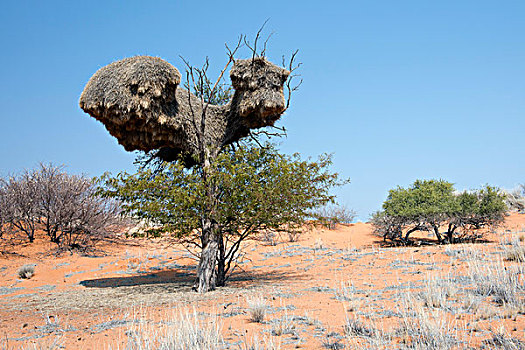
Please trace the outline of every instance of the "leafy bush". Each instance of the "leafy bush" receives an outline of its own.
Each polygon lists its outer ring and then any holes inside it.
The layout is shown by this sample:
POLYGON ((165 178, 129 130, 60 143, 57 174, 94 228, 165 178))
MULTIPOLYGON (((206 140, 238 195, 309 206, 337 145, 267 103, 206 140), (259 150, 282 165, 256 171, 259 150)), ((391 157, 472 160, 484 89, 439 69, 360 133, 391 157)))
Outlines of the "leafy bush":
POLYGON ((4 230, 11 232, 24 232, 30 242, 34 241, 34 236, 36 229, 41 229, 47 234, 51 241, 61 247, 84 247, 105 236, 119 226, 122 221, 120 215, 120 209, 117 202, 97 195, 96 188, 90 179, 83 176, 71 175, 66 173, 59 167, 41 164, 37 169, 23 172, 20 176, 13 176, 0 184, 0 214, 4 230))
POLYGON ((410 242, 409 238, 412 233, 418 231, 426 231, 434 233, 439 243, 452 243, 460 241, 479 239, 483 233, 481 229, 490 226, 496 226, 503 221, 507 209, 504 194, 496 188, 488 185, 479 190, 456 193, 452 184, 442 180, 417 180, 410 188, 399 187, 390 191, 381 211, 374 213, 371 219, 375 232, 387 240, 397 241, 405 244, 410 242), (439 231, 443 227, 447 227, 444 232, 439 231))

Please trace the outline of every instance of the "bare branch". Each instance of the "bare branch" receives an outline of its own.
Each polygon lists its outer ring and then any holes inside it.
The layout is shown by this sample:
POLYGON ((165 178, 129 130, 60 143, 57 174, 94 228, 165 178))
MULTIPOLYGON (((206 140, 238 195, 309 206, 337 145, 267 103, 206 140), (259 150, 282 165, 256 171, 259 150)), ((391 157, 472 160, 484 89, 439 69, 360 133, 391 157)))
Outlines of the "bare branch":
POLYGON ((290 75, 285 83, 285 87, 287 91, 286 106, 286 110, 289 107, 292 93, 298 90, 301 85, 303 81, 301 78, 297 84, 293 85, 293 79, 301 76, 298 74, 294 74, 295 71, 300 68, 302 64, 301 62, 297 63, 295 61, 299 50, 295 50, 292 54, 288 63, 287 64, 284 54, 282 57, 282 66, 290 71, 290 75))
POLYGON ((260 55, 257 54, 257 45, 259 40, 261 36, 261 34, 265 26, 269 20, 269 18, 268 18, 259 29, 256 34, 254 41, 253 48, 250 43, 247 39, 245 35, 244 40, 244 44, 249 48, 252 53, 252 59, 256 58, 254 57, 262 56, 266 49, 266 44, 269 39, 269 36, 265 41, 263 50, 260 55))
POLYGON ((266 39, 264 43, 263 49, 259 55, 264 57, 266 53, 267 44, 271 37, 273 36, 274 32, 273 32, 269 34, 266 39))

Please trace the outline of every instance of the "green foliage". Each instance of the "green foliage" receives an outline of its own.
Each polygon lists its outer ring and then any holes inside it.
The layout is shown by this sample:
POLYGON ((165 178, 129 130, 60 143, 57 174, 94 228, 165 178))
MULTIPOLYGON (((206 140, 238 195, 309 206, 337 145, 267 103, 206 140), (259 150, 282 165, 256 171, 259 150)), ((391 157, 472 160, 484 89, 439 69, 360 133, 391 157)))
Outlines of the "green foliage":
POLYGON ((416 180, 413 185, 406 189, 401 187, 390 190, 387 199, 383 204, 383 210, 372 215, 372 222, 376 232, 386 239, 408 243, 410 234, 416 231, 433 231, 437 239, 441 243, 447 242, 451 243, 462 240, 480 238, 481 227, 494 226, 502 222, 507 209, 504 195, 499 189, 487 185, 479 190, 456 193, 452 183, 441 180, 416 180), (446 225, 446 230, 441 233, 439 229, 446 225))
POLYGON ((113 178, 106 174, 100 180, 104 187, 104 195, 116 198, 123 202, 124 210, 133 215, 162 225, 165 231, 185 242, 202 247, 201 236, 205 215, 211 215, 219 236, 219 255, 218 259, 219 272, 219 276, 228 272, 238 253, 241 242, 249 236, 264 231, 288 231, 297 229, 310 217, 312 210, 334 201, 334 196, 329 193, 333 187, 345 184, 348 180, 340 180, 337 173, 332 173, 328 169, 332 163, 331 155, 323 155, 314 161, 301 159, 297 153, 291 156, 281 154, 271 145, 261 148, 251 144, 236 148, 232 147, 221 153, 211 165, 206 177, 202 176, 203 166, 196 166, 188 170, 179 162, 167 163, 159 170, 141 169, 135 174, 122 173, 113 178), (214 199, 209 197, 209 188, 214 189, 214 199), (208 213, 212 200, 214 204, 212 213, 208 213))

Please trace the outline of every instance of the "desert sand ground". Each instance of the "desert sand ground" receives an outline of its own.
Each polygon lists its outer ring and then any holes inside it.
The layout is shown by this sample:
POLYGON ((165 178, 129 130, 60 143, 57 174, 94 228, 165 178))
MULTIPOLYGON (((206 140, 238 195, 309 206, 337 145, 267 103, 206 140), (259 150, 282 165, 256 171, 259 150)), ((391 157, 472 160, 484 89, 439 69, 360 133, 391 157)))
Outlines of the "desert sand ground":
POLYGON ((134 239, 123 242, 100 245, 95 255, 85 256, 75 253, 54 254, 52 245, 41 238, 34 243, 2 247, 0 252, 0 349, 39 348, 94 349, 126 349, 142 333, 160 339, 170 326, 181 327, 173 319, 190 317, 182 323, 200 322, 202 328, 217 327, 223 338, 221 347, 233 349, 300 348, 304 349, 401 348, 415 346, 415 340, 433 350, 432 342, 440 342, 443 348, 493 348, 501 344, 525 349, 524 275, 515 269, 523 268, 524 262, 506 261, 509 249, 523 244, 525 232, 525 214, 512 214, 498 230, 489 234, 485 243, 407 247, 387 247, 374 235, 370 224, 360 223, 339 226, 334 230, 317 228, 302 234, 297 242, 289 242, 286 237, 277 238, 275 245, 259 240, 247 241, 244 250, 246 254, 226 287, 201 296, 191 291, 197 262, 181 246, 173 245, 162 239, 134 239), (509 299, 502 302, 497 293, 489 290, 482 291, 483 277, 500 278, 502 273, 515 273, 510 277, 518 286, 509 299), (29 279, 20 279, 16 271, 25 264, 35 264, 35 275, 29 279), (259 314, 262 318, 259 323, 252 320, 259 314))

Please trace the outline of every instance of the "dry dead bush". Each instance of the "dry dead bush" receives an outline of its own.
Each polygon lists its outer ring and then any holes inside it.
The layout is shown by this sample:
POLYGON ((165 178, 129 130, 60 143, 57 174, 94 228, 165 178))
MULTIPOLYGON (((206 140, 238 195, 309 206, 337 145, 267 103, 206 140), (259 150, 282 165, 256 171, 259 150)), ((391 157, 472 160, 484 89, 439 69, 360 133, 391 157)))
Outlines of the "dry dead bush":
POLYGON ((41 229, 47 234, 51 241, 60 247, 77 248, 85 248, 104 238, 120 229, 123 222, 118 202, 97 195, 97 189, 91 179, 81 176, 67 174, 61 167, 50 165, 41 164, 36 170, 27 170, 18 176, 12 176, 6 181, 0 182, 0 222, 5 232, 13 233, 20 232, 25 234, 30 242, 34 241, 34 234, 37 229, 41 229))
POLYGON ((506 197, 505 202, 509 210, 521 213, 525 213, 525 185, 520 185, 519 187, 512 190, 508 190, 504 191, 506 197))
POLYGON ((335 229, 337 224, 349 224, 355 219, 357 215, 355 211, 343 205, 334 205, 332 206, 326 206, 318 209, 313 215, 319 224, 331 230, 335 229))

